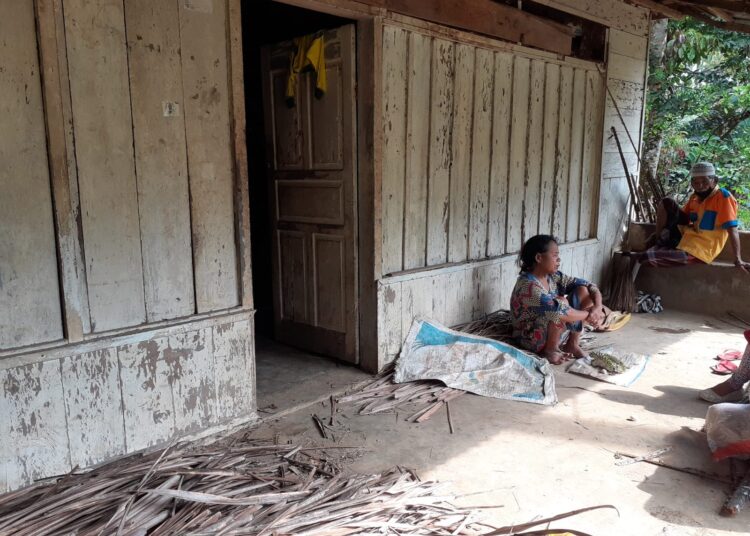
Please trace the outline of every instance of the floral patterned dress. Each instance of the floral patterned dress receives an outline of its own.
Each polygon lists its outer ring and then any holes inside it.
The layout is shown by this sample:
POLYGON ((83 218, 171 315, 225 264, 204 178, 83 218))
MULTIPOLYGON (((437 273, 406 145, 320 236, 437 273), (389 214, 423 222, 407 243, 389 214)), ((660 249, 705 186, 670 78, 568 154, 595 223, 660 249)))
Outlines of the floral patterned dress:
MULTIPOLYGON (((558 324, 563 322, 561 317, 565 316, 571 308, 578 308, 579 302, 575 289, 581 286, 591 286, 587 280, 566 275, 559 271, 548 276, 549 292, 545 289, 539 279, 529 272, 522 272, 519 276, 511 296, 511 312, 513 324, 513 335, 523 348, 536 352, 541 351, 545 345, 547 337, 547 329, 550 322, 558 324), (569 305, 560 300, 559 296, 568 296, 569 305)), ((582 322, 566 325, 570 331, 582 331, 582 322)))

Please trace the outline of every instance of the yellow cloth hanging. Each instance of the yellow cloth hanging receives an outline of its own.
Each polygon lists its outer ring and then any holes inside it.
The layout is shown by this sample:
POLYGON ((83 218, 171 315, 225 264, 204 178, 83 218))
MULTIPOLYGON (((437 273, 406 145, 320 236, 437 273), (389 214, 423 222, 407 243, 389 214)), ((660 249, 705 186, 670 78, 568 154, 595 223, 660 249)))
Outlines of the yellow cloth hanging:
POLYGON ((311 34, 294 39, 294 44, 298 47, 291 61, 291 67, 286 89, 286 98, 293 100, 296 95, 297 82, 299 73, 308 66, 312 67, 316 74, 316 92, 323 95, 327 90, 327 82, 325 60, 325 46, 324 39, 322 35, 311 34))

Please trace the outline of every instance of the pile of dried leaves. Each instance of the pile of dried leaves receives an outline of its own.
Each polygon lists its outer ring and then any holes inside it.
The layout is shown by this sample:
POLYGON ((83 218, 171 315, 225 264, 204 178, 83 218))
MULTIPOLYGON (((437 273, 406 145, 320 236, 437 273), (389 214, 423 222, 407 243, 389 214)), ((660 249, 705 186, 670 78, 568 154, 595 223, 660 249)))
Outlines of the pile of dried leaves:
POLYGON ((402 534, 478 534, 480 529, 473 511, 452 506, 438 484, 418 481, 413 473, 394 470, 380 474, 346 476, 322 449, 254 441, 240 446, 210 447, 195 450, 171 449, 145 456, 134 456, 83 474, 72 473, 55 484, 30 488, 6 495, 0 506, 0 534, 20 536, 63 534, 92 535, 154 535, 295 534, 299 535, 382 534, 383 529, 402 534))
POLYGON ((435 380, 423 380, 398 384, 394 382, 394 367, 391 363, 371 382, 361 387, 355 392, 337 398, 336 402, 343 405, 348 404, 359 405, 358 414, 363 415, 401 411, 409 412, 409 416, 406 420, 410 422, 425 422, 450 401, 466 393, 466 391, 447 387, 442 382, 435 380))
POLYGON ((513 331, 511 314, 509 310, 499 310, 488 314, 479 319, 463 324, 456 326, 451 329, 500 341, 508 342, 512 342, 512 335, 513 331))

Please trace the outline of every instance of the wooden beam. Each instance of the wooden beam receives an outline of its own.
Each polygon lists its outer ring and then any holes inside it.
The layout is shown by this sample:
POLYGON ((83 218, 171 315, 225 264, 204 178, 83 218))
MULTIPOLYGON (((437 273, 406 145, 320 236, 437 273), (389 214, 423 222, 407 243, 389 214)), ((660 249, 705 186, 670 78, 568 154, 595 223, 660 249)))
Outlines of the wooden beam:
POLYGON ((627 0, 627 2, 633 5, 646 8, 654 12, 672 19, 681 20, 685 18, 685 13, 667 6, 654 0, 627 0))
POLYGON ((690 4, 701 7, 714 7, 730 11, 750 13, 750 1, 744 0, 680 0, 672 3, 676 4, 690 4))
POLYGON ((685 6, 686 14, 687 14, 694 18, 717 28, 729 31, 733 31, 746 33, 750 33, 750 24, 744 24, 736 22, 720 22, 708 16, 696 6, 685 6))
POLYGON ((241 0, 228 0, 229 26, 229 70, 231 101, 231 117, 233 149, 235 224, 235 239, 238 252, 240 303, 245 307, 253 307, 251 240, 249 206, 249 179, 246 134, 246 123, 243 66, 242 35, 241 0))
POLYGON ((47 145, 58 248, 58 261, 63 307, 65 335, 69 342, 82 341, 83 335, 90 332, 89 307, 84 258, 81 241, 80 214, 77 181, 75 174, 75 158, 72 147, 72 133, 67 132, 66 125, 71 125, 70 96, 68 86, 67 57, 60 0, 36 0, 37 35, 39 50, 47 136, 47 145))
POLYGON ((573 29, 566 26, 490 0, 421 0, 417 2, 410 0, 359 0, 363 3, 405 15, 510 41, 554 52, 563 55, 571 55, 573 29))
POLYGON ((714 7, 708 7, 705 9, 711 13, 711 14, 725 22, 733 22, 734 20, 733 16, 726 11, 722 9, 714 7))

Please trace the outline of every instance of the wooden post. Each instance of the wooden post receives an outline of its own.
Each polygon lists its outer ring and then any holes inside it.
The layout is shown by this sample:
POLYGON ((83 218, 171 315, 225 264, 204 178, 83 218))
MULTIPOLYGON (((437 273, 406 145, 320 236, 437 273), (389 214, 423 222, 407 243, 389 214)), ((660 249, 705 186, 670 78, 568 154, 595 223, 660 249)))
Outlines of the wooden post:
POLYGON ((249 207, 249 185, 246 137, 246 124, 243 65, 241 0, 228 0, 229 55, 230 57, 229 70, 232 105, 232 136, 233 144, 236 241, 238 252, 240 294, 242 306, 253 307, 251 241, 249 207))
POLYGON ((68 86, 67 57, 60 0, 35 0, 38 45, 39 49, 50 174, 52 188, 58 251, 58 262, 63 306, 65 337, 71 342, 83 340, 83 335, 91 332, 84 257, 80 238, 82 234, 79 222, 80 209, 72 137, 72 131, 66 131, 66 125, 71 125, 70 96, 68 86))

